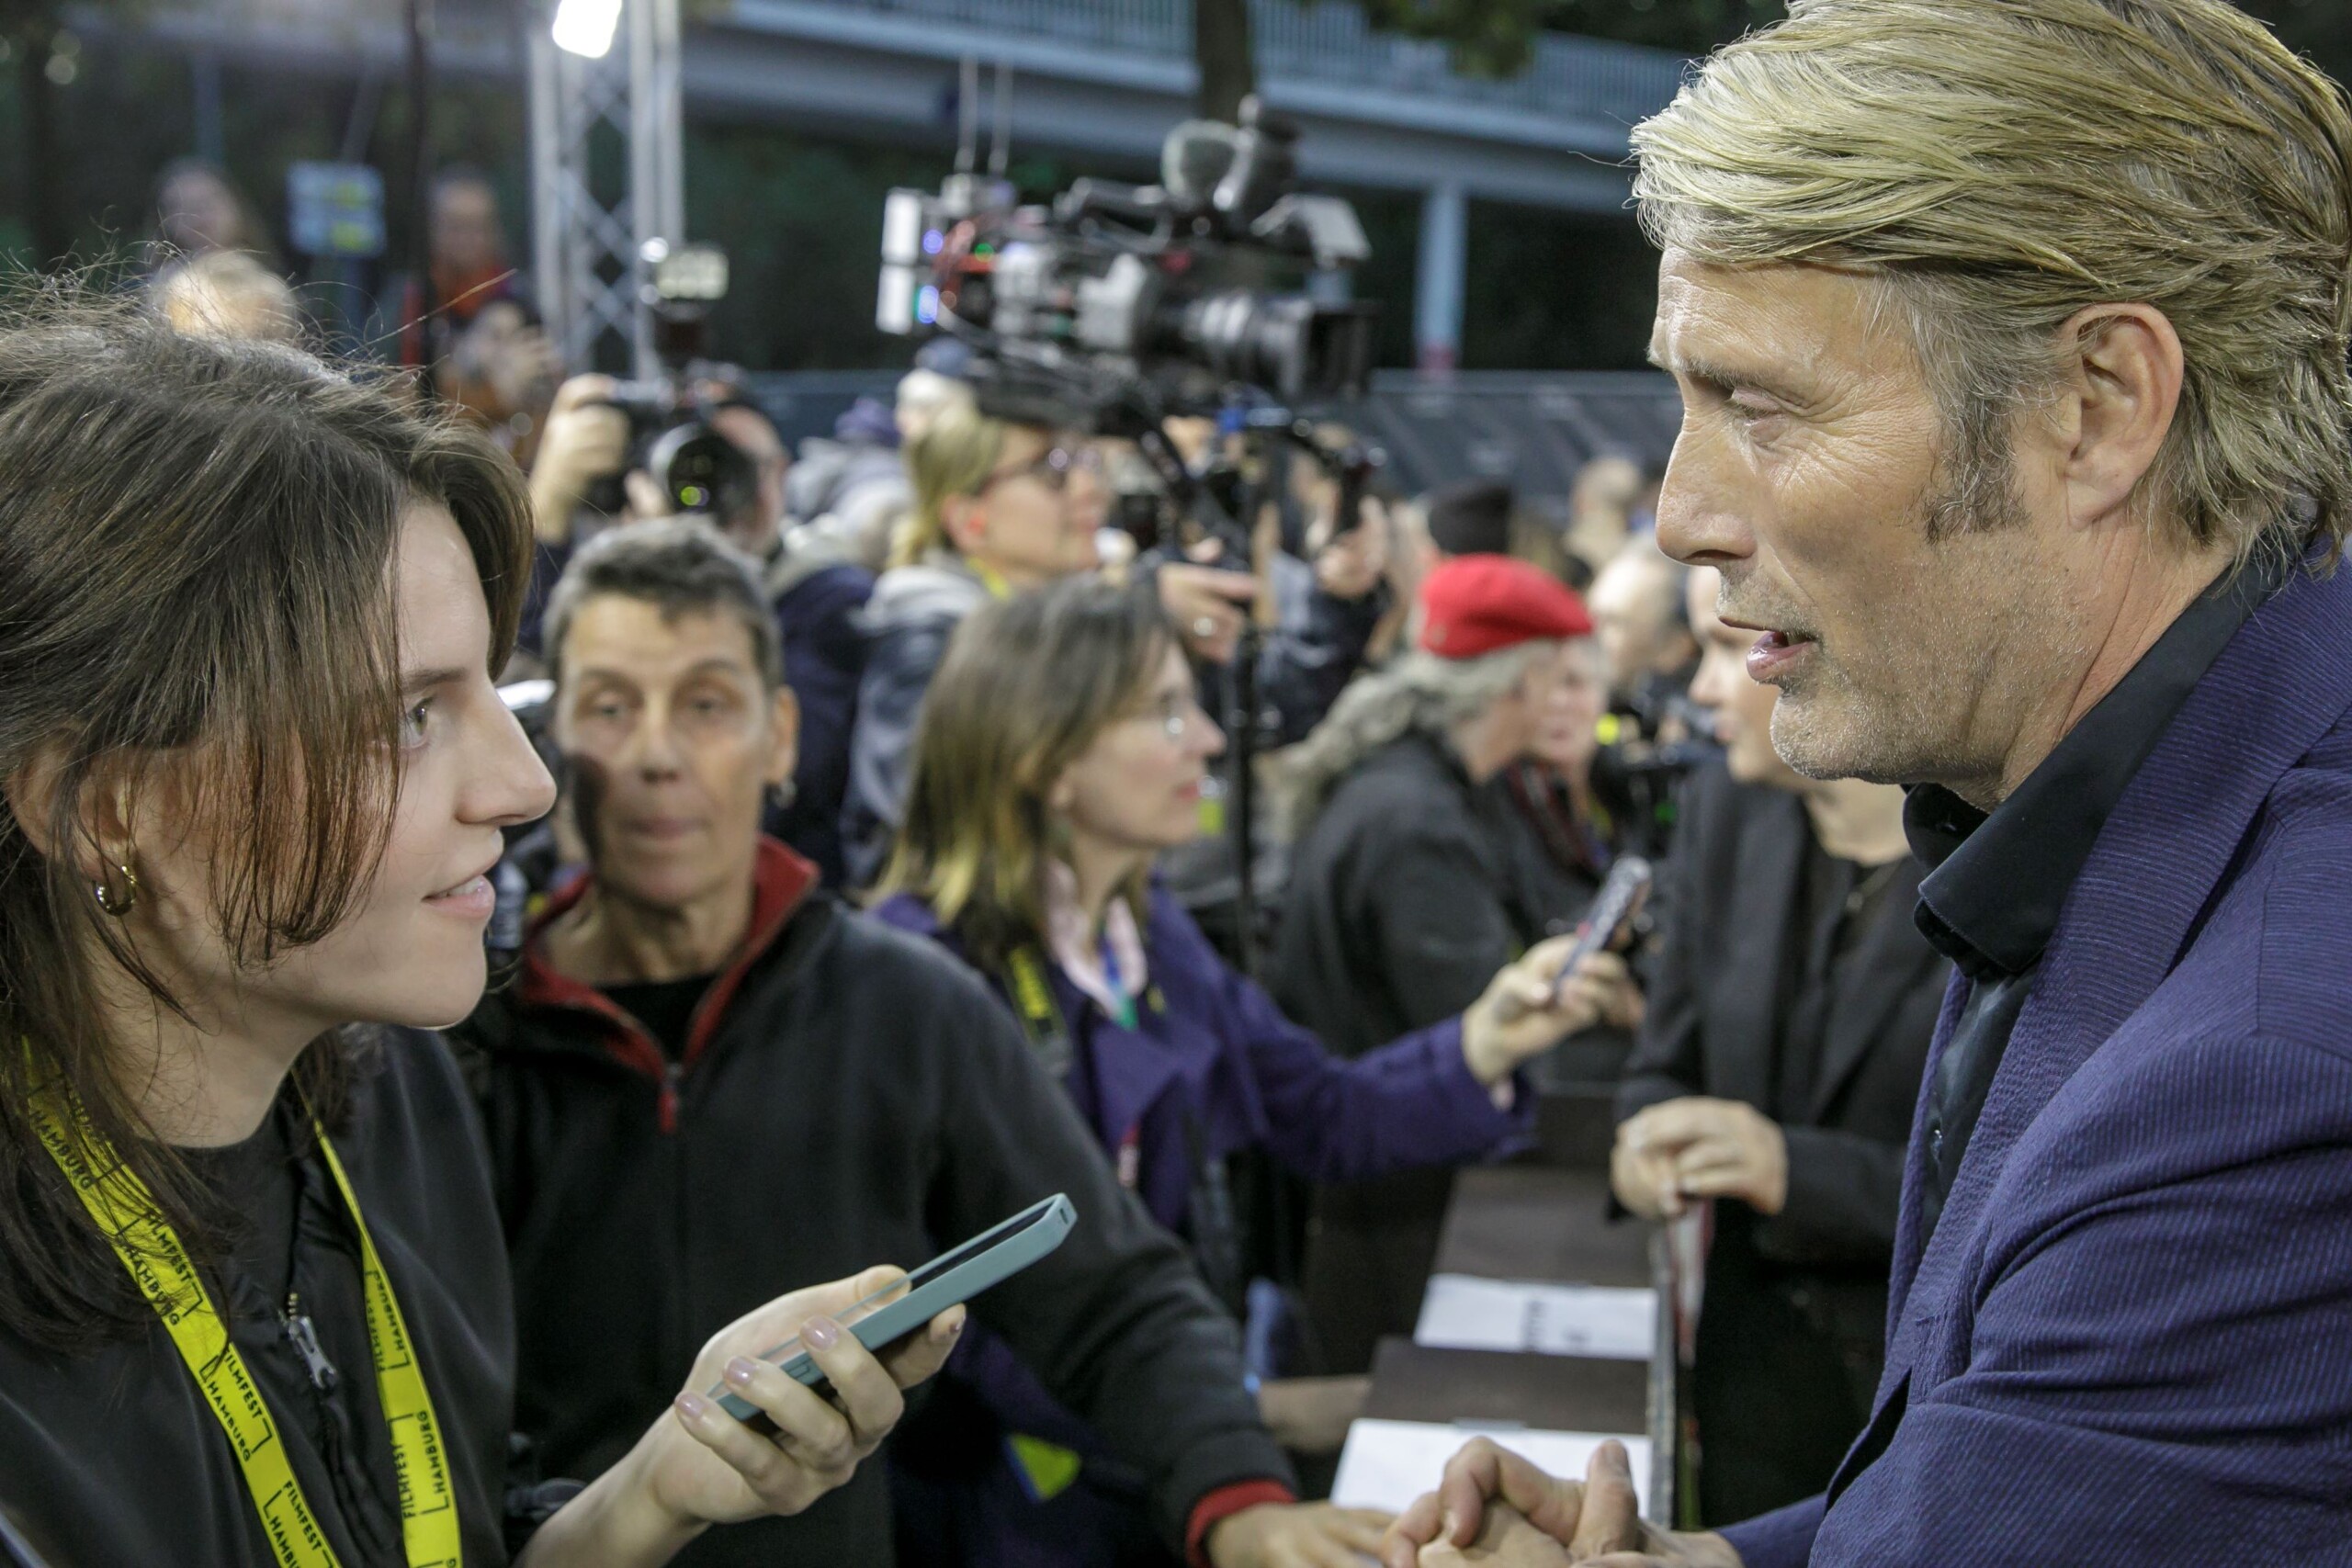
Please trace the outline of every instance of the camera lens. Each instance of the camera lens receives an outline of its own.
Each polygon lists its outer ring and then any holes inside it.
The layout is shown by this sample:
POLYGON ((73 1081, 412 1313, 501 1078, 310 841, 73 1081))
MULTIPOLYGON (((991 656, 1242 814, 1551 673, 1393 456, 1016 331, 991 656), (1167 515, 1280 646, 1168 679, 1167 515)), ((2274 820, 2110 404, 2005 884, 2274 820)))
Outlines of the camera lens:
POLYGON ((649 456, 647 468, 677 513, 709 513, 725 520, 756 498, 757 476, 751 459, 730 442, 707 425, 689 423, 666 431, 649 456))
POLYGON ((1363 307, 1326 307, 1304 295, 1229 290, 1206 295, 1182 306, 1174 327, 1177 340, 1214 373, 1224 378, 1269 388, 1286 400, 1360 391, 1370 368, 1370 315, 1363 307))

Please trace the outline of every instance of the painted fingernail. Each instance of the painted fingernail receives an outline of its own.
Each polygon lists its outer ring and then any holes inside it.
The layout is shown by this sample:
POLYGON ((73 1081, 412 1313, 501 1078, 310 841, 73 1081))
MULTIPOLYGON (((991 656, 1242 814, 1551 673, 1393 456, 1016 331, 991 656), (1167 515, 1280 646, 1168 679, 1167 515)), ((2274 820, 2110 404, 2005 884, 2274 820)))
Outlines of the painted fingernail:
POLYGON ((842 1332, 840 1325, 828 1317, 817 1316, 808 1320, 802 1326, 801 1337, 805 1343, 814 1349, 830 1349, 838 1343, 842 1332))
POLYGON ((745 1358, 739 1357, 731 1359, 724 1369, 723 1374, 727 1381, 740 1387, 748 1387, 756 1373, 757 1369, 755 1363, 745 1358))
POLYGON ((700 1395, 691 1391, 684 1391, 677 1395, 675 1404, 680 1413, 688 1420, 700 1421, 707 1417, 710 1408, 707 1401, 700 1395))

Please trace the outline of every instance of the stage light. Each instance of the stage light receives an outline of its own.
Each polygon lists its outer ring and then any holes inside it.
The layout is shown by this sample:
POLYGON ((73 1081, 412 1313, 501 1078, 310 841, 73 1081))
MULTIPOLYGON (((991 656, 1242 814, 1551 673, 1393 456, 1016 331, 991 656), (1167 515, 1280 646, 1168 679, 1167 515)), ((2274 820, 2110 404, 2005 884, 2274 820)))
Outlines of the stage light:
POLYGON ((623 0, 560 0, 552 23, 553 42, 565 51, 589 59, 601 59, 610 51, 623 0))

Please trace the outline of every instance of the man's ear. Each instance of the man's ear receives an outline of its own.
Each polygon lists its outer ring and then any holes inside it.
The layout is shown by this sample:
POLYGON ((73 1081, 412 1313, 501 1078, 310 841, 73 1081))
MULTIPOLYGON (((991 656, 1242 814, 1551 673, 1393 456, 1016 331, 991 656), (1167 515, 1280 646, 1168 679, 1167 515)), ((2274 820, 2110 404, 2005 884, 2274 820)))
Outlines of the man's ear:
POLYGON ((774 695, 771 720, 773 740, 763 781, 771 786, 781 785, 792 779, 797 766, 799 712, 796 695, 788 685, 779 684, 774 695))
POLYGON ((2110 519, 2125 507, 2153 468, 2177 412, 2184 374, 2184 355, 2174 327, 2160 310, 2142 303, 2088 306, 2068 320, 2059 333, 2062 397, 2052 412, 2051 434, 2072 518, 2086 525, 2110 519))

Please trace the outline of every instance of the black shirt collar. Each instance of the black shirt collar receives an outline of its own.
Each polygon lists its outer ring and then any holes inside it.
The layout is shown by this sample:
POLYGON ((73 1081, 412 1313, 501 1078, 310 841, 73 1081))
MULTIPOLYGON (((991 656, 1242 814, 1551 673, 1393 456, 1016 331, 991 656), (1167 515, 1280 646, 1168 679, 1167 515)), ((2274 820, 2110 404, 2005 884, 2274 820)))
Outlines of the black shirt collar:
POLYGON ((1907 796, 1905 835, 1928 874, 1920 883, 1917 921, 1929 942, 1975 980, 2021 974, 2036 965, 2055 930, 2064 898, 2086 861, 2104 822, 2182 704, 2254 609, 2284 580, 2280 569, 2258 562, 2221 579, 2190 604, 2121 681, 2083 717, 2034 772, 1989 817, 1939 784, 1915 786, 1907 796))

